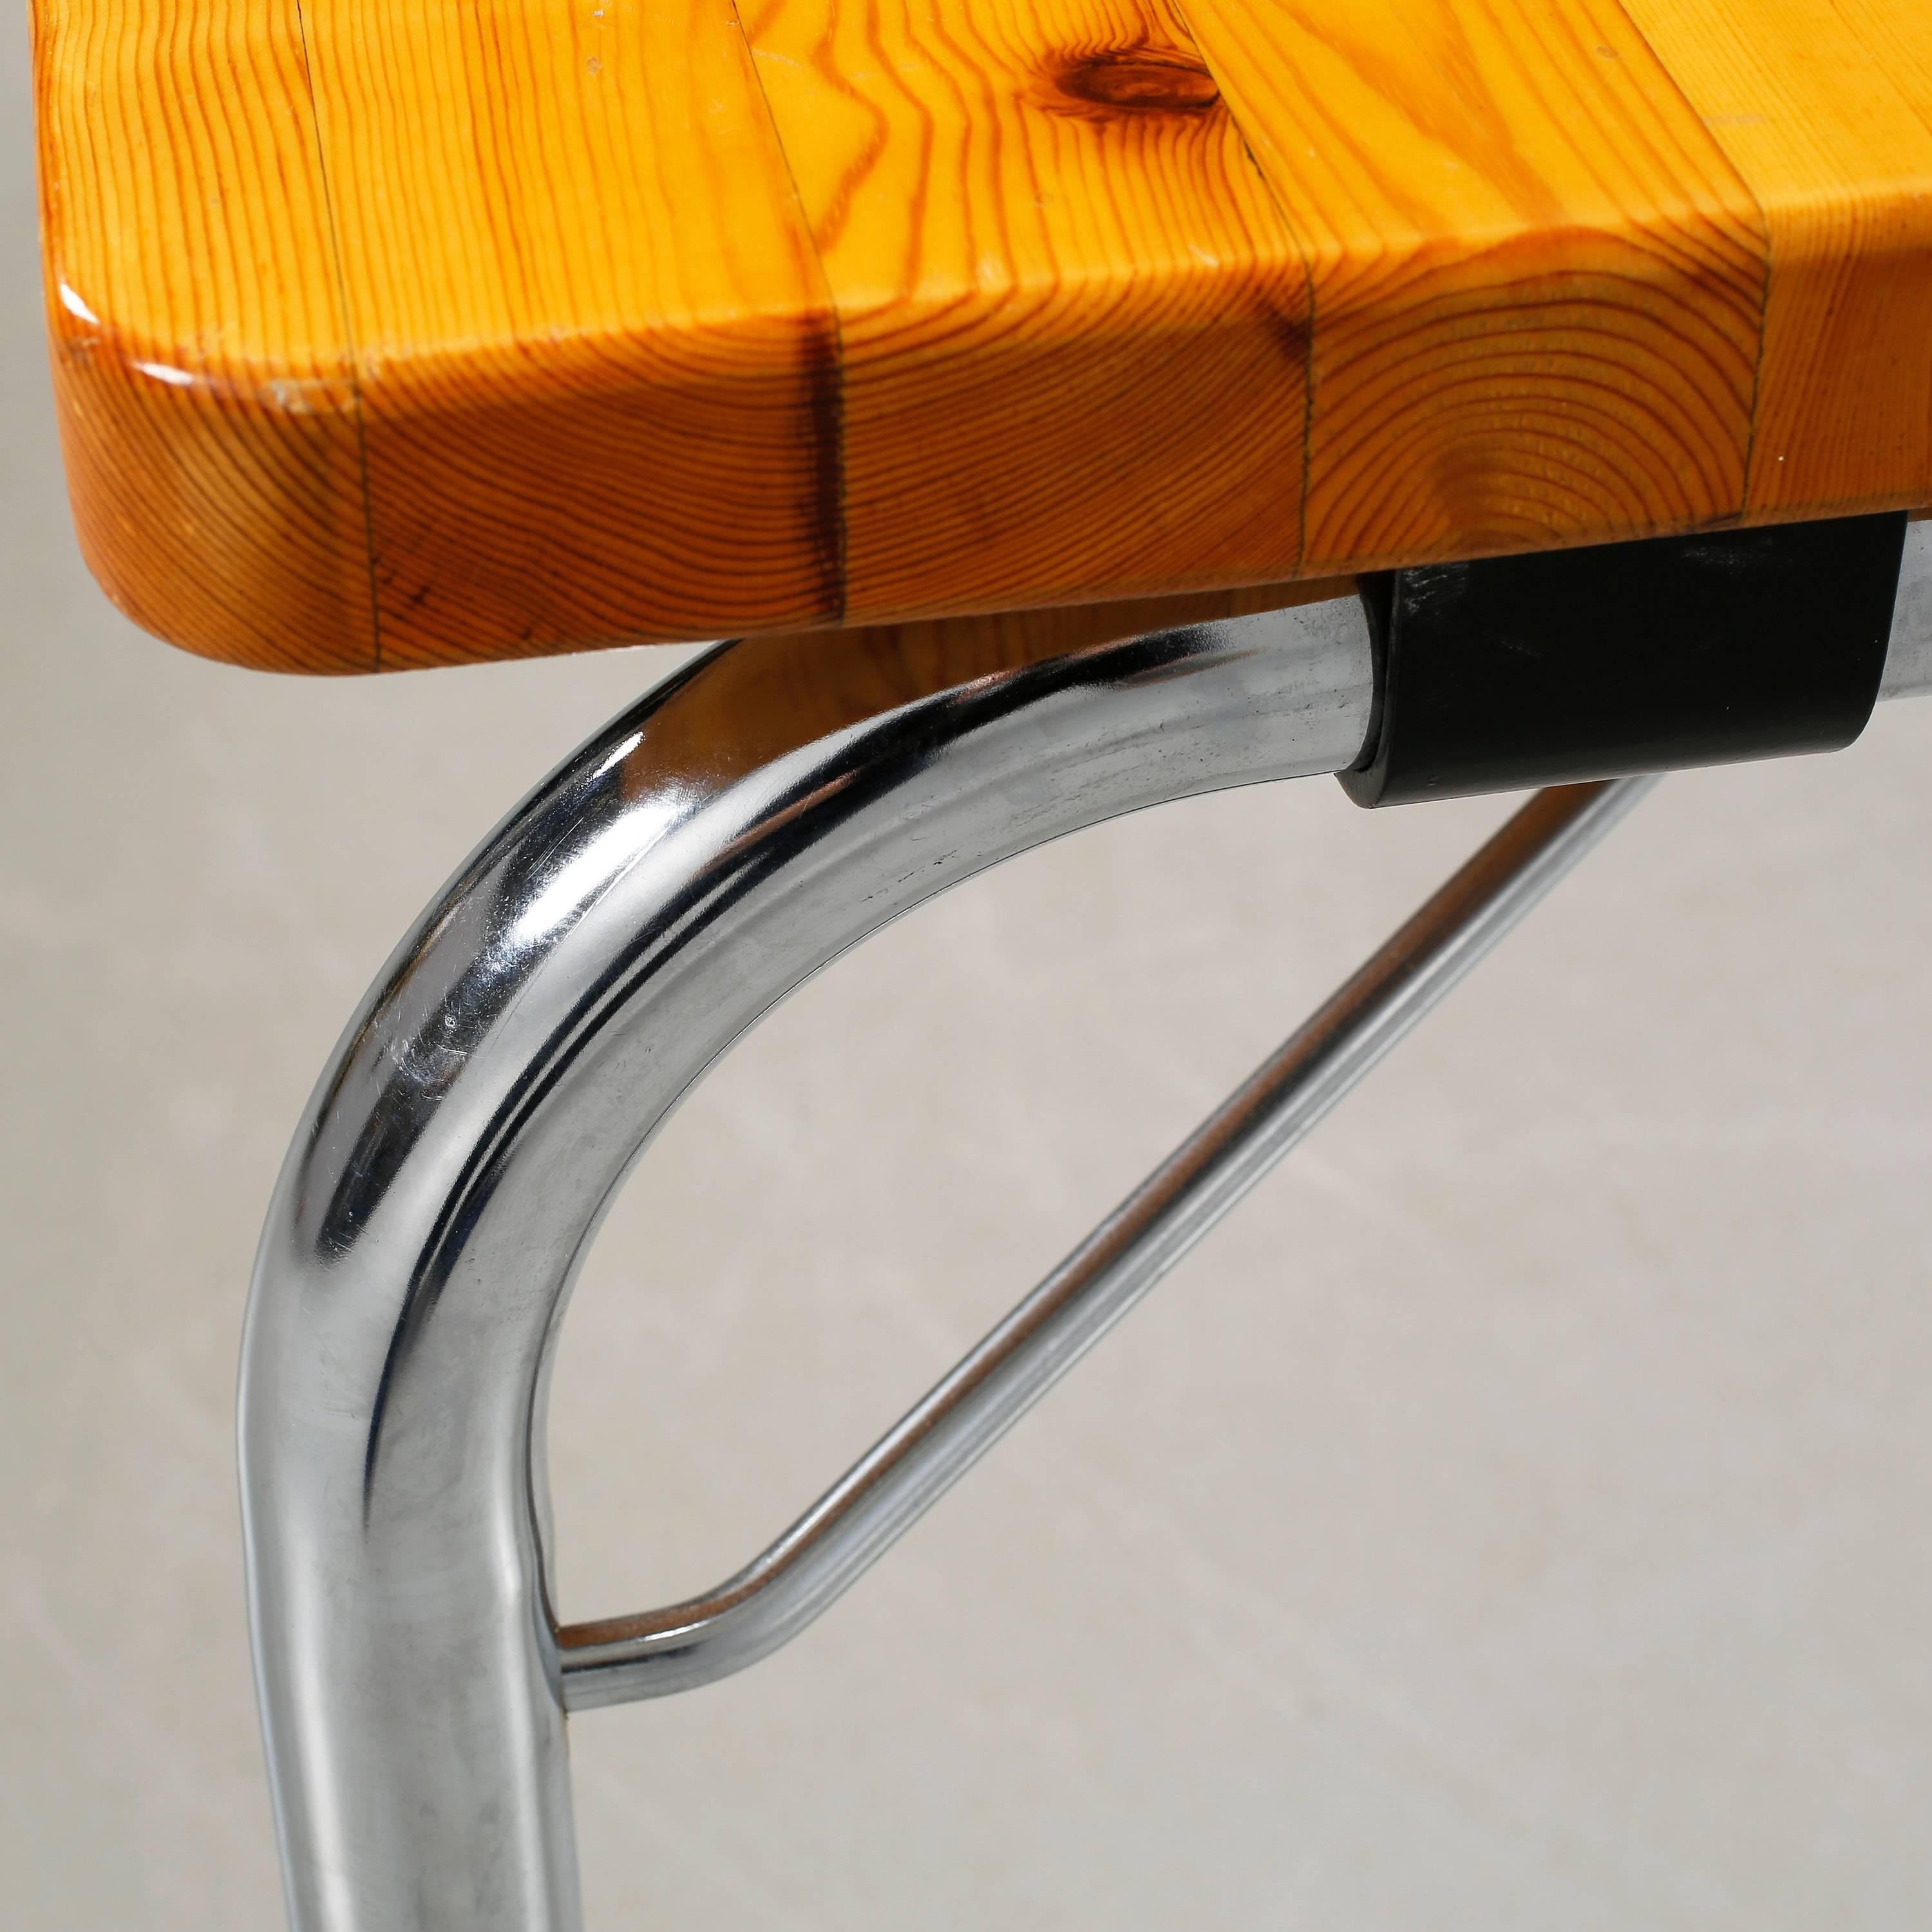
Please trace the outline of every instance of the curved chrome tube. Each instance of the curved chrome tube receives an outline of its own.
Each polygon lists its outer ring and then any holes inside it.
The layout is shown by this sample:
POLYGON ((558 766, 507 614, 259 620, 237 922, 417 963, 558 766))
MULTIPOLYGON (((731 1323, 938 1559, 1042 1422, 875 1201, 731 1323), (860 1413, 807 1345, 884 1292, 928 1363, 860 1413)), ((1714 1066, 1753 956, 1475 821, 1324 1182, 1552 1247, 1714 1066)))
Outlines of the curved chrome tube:
MULTIPOLYGON (((685 1091, 770 1006, 848 944, 998 859, 1122 811, 1223 786, 1335 770, 1354 760, 1371 710, 1366 632, 1354 599, 1128 639, 1048 658, 982 632, 966 651, 943 628, 740 643, 709 653, 605 729, 511 814, 404 940, 345 1035, 288 1158, 264 1235, 243 1352, 244 1496, 257 1673, 292 1921, 299 1932, 573 1932, 578 1921, 563 1712, 706 1681, 768 1652, 822 1609, 1300 1132, 1637 794, 1631 783, 1552 794, 1520 817, 968 1360, 766 1554, 707 1599, 604 1624, 556 1630, 544 1574, 542 1416, 549 1352, 574 1270, 623 1174, 685 1091)), ((1913 530, 1883 694, 1932 686, 1932 527, 1913 530)))
POLYGON ((772 1004, 858 938, 995 860, 1120 812, 1220 787, 1335 770, 1352 761, 1366 734, 1372 681, 1365 625, 1351 598, 1143 637, 1030 663, 986 633, 982 659, 964 662, 944 629, 744 642, 709 653, 602 731, 510 814, 406 938, 346 1032, 290 1154, 265 1228, 244 1345, 241 1420, 244 1517, 257 1676, 292 1922, 298 1932, 574 1932, 578 1915, 560 1658, 544 1567, 542 1410, 549 1348, 576 1265, 624 1174, 686 1090, 772 1004))
POLYGON ((1413 916, 1142 1184, 806 1513, 753 1562, 709 1594, 634 1616, 564 1628, 560 1633, 566 1708, 574 1710, 680 1691, 732 1673, 781 1646, 823 1612, 1280 1159, 1655 782, 1648 776, 1553 788, 1538 794, 1413 916))

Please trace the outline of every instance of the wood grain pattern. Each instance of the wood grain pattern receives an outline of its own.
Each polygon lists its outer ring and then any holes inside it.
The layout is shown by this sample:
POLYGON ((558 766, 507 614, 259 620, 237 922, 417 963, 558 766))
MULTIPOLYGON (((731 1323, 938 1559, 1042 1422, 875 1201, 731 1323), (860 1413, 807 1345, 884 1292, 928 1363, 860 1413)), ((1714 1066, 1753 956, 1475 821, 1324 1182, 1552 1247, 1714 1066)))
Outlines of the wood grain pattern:
POLYGON ((636 640, 868 622, 1230 586, 1434 558, 1932 500, 1932 9, 1920 0, 472 0, 441 8, 346 0, 35 0, 43 208, 57 394, 81 538, 95 571, 136 621, 196 650, 284 670, 396 668, 636 640))
POLYGON ((1735 514, 1742 506, 1765 279, 1763 227, 1751 196, 1613 0, 1189 0, 1190 19, 1311 260, 1316 322, 1305 561, 1310 568, 1354 568, 1695 526, 1735 514))
POLYGON ((1193 46, 1172 14, 1139 0, 766 0, 746 27, 837 307, 842 341, 843 476, 848 617, 988 608, 1285 575, 1297 568, 1306 332, 1306 280, 1297 250, 1193 46))
POLYGON ((1887 507, 1924 497, 1932 471, 1932 8, 1921 0, 1704 0, 1694 10, 1668 0, 1626 0, 1630 11, 1764 210, 1769 244, 1769 295, 1747 512, 1758 517, 1814 515, 1887 507))
POLYGON ((374 623, 352 369, 328 250, 327 210, 294 0, 209 0, 190 15, 158 8, 44 8, 37 16, 36 68, 44 239, 56 400, 78 530, 87 560, 107 590, 135 621, 178 644, 277 669, 358 670, 374 667, 374 623))
POLYGON ((411 666, 489 653, 542 652, 634 634, 706 636, 724 629, 836 621, 841 614, 836 472, 836 352, 832 315, 729 0, 471 0, 460 7, 304 0, 310 64, 366 421, 371 526, 384 663, 411 666))

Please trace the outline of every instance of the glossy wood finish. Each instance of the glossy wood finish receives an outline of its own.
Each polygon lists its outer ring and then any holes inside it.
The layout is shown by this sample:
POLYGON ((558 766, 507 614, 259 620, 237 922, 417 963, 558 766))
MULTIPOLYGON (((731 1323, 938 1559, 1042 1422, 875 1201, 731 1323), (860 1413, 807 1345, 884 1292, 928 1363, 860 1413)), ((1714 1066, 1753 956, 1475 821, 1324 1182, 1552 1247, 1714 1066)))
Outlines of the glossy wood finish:
POLYGON ((1297 245, 1178 19, 1124 0, 934 0, 874 8, 832 0, 747 0, 746 28, 840 322, 842 490, 849 616, 991 608, 1291 574, 1298 565, 1309 293, 1297 245))
POLYGON ((1629 10, 1763 208, 1772 266, 1746 510, 1754 516, 1804 516, 1821 504, 1847 512, 1932 500, 1932 7, 1912 0, 1628 0, 1629 10))
POLYGON ((1696 526, 1741 508, 1766 284, 1764 226, 1749 191, 1613 0, 1192 0, 1192 16, 1216 57, 1229 100, 1308 250, 1316 317, 1305 550, 1310 559, 1378 565, 1696 526))
POLYGON ((57 389, 82 538, 98 574, 139 622, 197 651, 279 669, 391 669, 634 640, 838 625, 1212 590, 1404 562, 1932 500, 1932 6, 1901 0, 471 0, 452 8, 344 0, 37 0, 44 207, 57 389))

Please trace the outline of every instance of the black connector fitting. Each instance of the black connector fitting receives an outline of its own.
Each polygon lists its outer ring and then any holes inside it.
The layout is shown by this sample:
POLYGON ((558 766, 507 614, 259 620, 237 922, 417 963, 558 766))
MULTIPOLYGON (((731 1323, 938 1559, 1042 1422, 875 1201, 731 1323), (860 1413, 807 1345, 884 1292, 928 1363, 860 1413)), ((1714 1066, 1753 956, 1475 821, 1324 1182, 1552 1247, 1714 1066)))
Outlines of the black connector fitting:
POLYGON ((1364 760, 1340 781, 1357 804, 1376 806, 1843 748, 1860 734, 1874 706, 1885 661, 1906 520, 1900 512, 1413 568, 1362 578, 1376 661, 1376 706, 1364 760))

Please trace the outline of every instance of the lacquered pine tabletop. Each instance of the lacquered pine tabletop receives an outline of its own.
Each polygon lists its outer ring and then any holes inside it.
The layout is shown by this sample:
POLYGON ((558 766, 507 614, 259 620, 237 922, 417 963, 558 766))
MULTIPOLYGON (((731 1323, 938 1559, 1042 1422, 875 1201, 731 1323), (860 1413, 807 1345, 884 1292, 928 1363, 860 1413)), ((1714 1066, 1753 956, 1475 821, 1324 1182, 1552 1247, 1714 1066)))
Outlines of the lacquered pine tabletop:
POLYGON ((70 478, 89 561, 130 616, 188 648, 266 668, 351 670, 1261 584, 1380 566, 1932 502, 1932 5, 1914 0, 37 0, 40 130, 49 304, 70 478))

